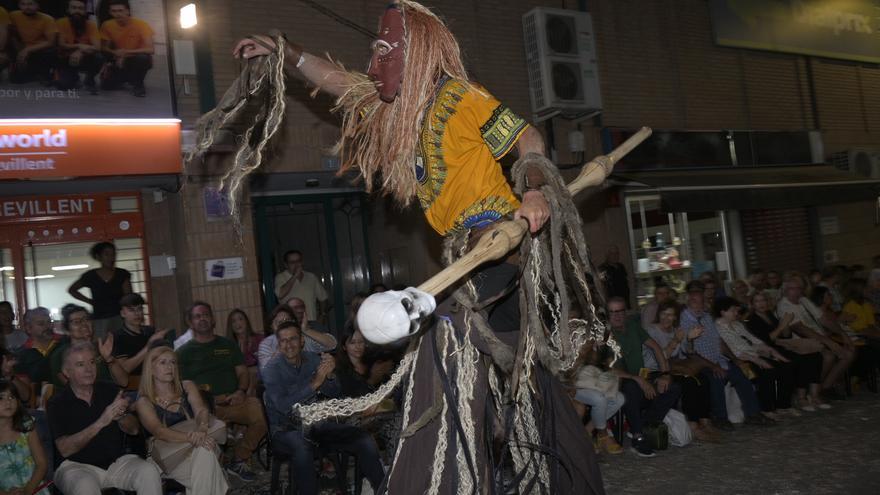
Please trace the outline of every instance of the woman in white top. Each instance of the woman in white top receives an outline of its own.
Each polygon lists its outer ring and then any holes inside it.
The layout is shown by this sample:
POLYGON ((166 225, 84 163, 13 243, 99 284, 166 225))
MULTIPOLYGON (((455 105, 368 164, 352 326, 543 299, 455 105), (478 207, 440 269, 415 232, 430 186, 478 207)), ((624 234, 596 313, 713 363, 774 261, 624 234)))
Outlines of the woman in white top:
MULTIPOLYGON (((764 414, 777 420, 778 404, 784 401, 777 393, 783 391, 790 396, 795 380, 793 364, 777 350, 749 332, 739 319, 740 307, 735 299, 725 297, 717 300, 715 305, 716 327, 722 339, 733 356, 733 361, 742 368, 748 368, 747 362, 754 364, 752 368, 754 372, 758 395, 764 414), (776 387, 778 381, 780 386, 776 387)), ((817 405, 822 408, 828 408, 827 404, 817 405)))

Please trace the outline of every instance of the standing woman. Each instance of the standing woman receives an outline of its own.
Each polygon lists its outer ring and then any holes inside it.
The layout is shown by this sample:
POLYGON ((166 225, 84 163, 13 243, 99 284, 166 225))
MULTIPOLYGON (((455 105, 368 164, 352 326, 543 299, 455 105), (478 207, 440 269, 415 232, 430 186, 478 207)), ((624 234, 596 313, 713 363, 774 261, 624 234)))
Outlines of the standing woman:
POLYGON ((253 330, 251 323, 247 315, 243 310, 237 308, 231 311, 227 319, 227 337, 237 343, 244 356, 244 363, 248 370, 250 377, 247 395, 251 397, 256 397, 256 386, 258 379, 258 363, 257 354, 260 344, 265 337, 263 334, 256 334, 253 330))
POLYGON ((158 440, 173 443, 190 443, 193 448, 186 460, 174 466, 169 466, 162 474, 175 480, 187 488, 187 495, 210 495, 227 493, 228 485, 218 460, 219 449, 208 431, 214 419, 205 405, 197 388, 192 381, 180 381, 176 355, 170 347, 163 346, 150 350, 144 366, 138 399, 135 404, 138 417, 146 430, 158 440), (192 418, 196 419, 196 429, 190 432, 176 431, 170 427, 192 418))
POLYGON ((68 289, 68 293, 74 298, 93 306, 92 316, 94 333, 102 341, 107 333, 120 329, 122 324, 120 300, 123 296, 132 292, 131 281, 131 274, 126 270, 115 267, 116 257, 116 249, 113 243, 104 241, 96 244, 89 251, 91 257, 100 263, 101 267, 87 271, 75 282, 68 289), (84 296, 79 290, 85 287, 91 289, 91 298, 84 296))

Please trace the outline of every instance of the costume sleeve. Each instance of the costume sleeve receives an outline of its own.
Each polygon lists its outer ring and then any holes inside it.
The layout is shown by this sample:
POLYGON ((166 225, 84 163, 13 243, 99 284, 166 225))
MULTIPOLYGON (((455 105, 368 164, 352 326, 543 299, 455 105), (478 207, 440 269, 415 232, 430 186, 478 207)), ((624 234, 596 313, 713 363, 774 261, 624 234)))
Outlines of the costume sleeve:
POLYGON ((7 11, 1 7, 0 8, 0 26, 6 26, 10 24, 10 19, 7 11))
POLYGON ((54 35, 57 33, 57 27, 54 19, 47 16, 44 23, 43 32, 44 36, 49 40, 52 40, 54 35))
POLYGON ((152 40, 154 34, 153 30, 147 22, 142 22, 140 25, 141 36, 144 41, 148 40, 152 40))
POLYGON ((474 85, 464 96, 468 101, 464 107, 467 113, 466 118, 471 119, 470 123, 479 129, 480 136, 483 142, 488 148, 494 158, 498 160, 504 156, 511 150, 528 126, 525 120, 511 111, 508 107, 500 102, 484 89, 474 85))
POLYGON ((100 44, 100 34, 96 24, 88 21, 87 26, 87 34, 90 43, 94 45, 96 44, 100 44))
POLYGON ((111 24, 112 20, 108 20, 103 22, 100 28, 100 36, 103 41, 112 42, 112 33, 111 24))

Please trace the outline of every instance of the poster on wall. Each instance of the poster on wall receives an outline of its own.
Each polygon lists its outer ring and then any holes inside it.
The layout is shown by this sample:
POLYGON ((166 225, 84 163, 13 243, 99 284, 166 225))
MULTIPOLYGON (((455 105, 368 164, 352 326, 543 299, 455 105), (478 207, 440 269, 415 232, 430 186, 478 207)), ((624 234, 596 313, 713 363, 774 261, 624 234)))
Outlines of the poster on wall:
POLYGON ((0 0, 0 119, 47 118, 120 118, 133 119, 173 117, 173 106, 166 29, 164 2, 155 0, 0 0))

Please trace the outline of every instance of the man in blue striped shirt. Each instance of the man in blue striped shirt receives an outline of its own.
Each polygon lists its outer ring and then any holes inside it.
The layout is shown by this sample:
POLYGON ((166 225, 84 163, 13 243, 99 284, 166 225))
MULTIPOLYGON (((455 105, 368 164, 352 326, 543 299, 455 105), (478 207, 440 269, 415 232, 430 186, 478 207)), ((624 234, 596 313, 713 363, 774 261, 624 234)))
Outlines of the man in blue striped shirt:
POLYGON ((725 386, 728 382, 734 387, 741 402, 747 425, 770 425, 776 422, 760 413, 759 401, 752 384, 739 367, 732 364, 723 351, 723 344, 712 316, 704 311, 704 286, 699 280, 693 280, 686 285, 687 297, 686 308, 681 312, 680 327, 686 333, 693 328, 700 326, 704 329, 701 335, 687 344, 688 352, 699 355, 709 362, 711 366, 703 372, 704 376, 710 383, 710 394, 712 421, 715 427, 727 431, 733 431, 733 426, 728 417, 725 395, 725 386))

